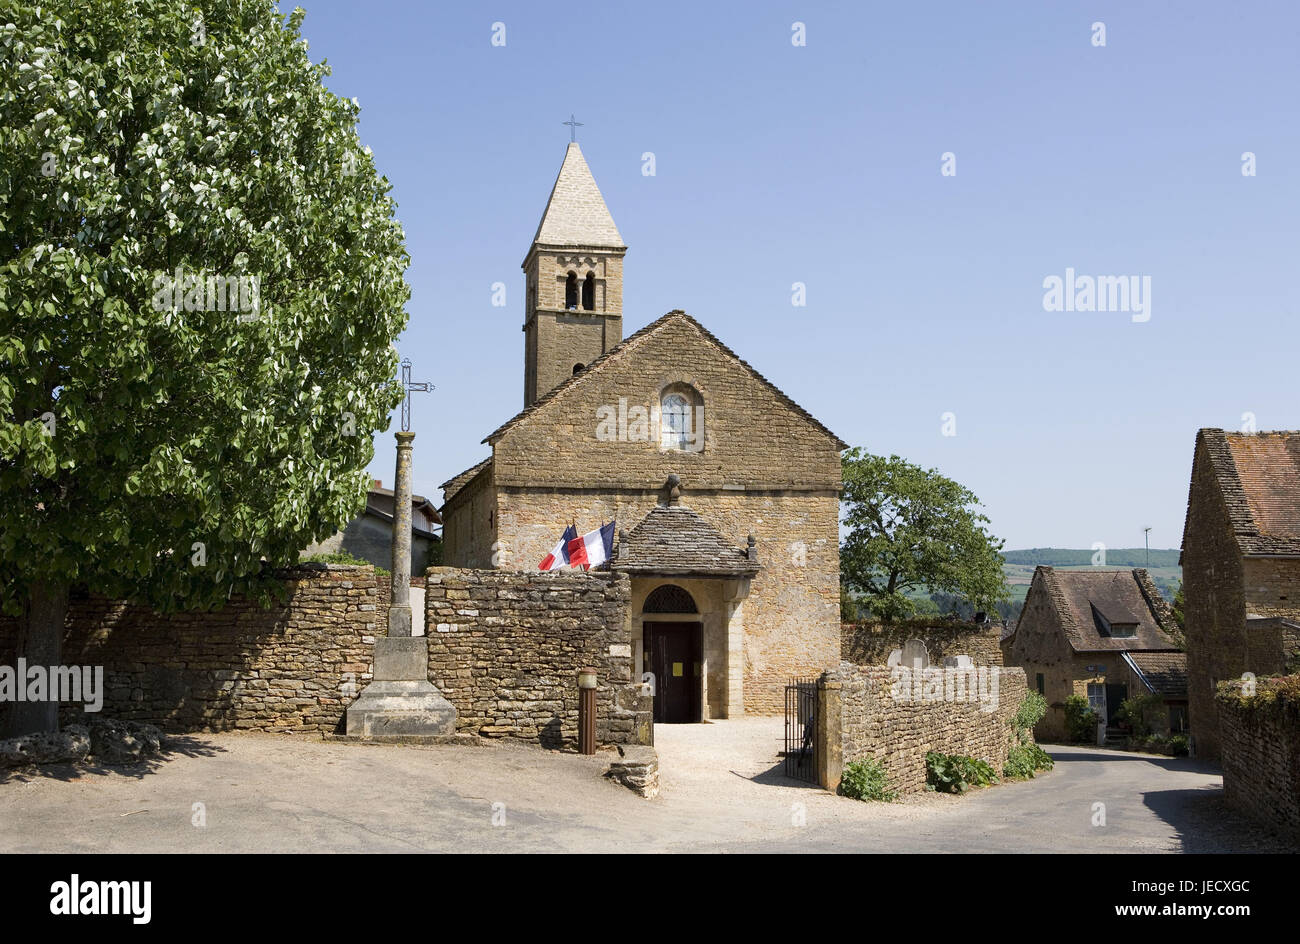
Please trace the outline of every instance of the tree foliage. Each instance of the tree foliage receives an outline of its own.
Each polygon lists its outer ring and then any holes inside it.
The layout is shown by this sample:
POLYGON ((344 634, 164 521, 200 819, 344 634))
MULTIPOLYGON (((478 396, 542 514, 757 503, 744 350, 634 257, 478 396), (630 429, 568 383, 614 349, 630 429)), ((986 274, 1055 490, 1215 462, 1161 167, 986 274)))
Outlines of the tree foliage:
POLYGON ((405 324, 407 253, 389 189, 355 132, 360 107, 326 89, 327 65, 312 63, 299 33, 303 12, 281 17, 271 0, 54 0, 38 4, 17 0, 0 19, 0 571, 6 610, 21 613, 32 589, 76 585, 165 607, 213 604, 260 587, 266 566, 291 563, 305 544, 329 534, 363 505, 374 435, 400 400, 393 343, 405 324), (211 279, 244 277, 257 282, 256 308, 214 309, 211 279), (160 292, 178 272, 181 293, 160 292))
POLYGON ((977 512, 978 500, 972 492, 934 470, 923 469, 896 456, 886 458, 851 449, 843 457, 843 520, 848 532, 841 548, 841 578, 850 591, 860 595, 880 619, 893 620, 912 615, 915 605, 906 592, 923 587, 935 592, 959 594, 985 612, 1010 596, 999 555, 1003 543, 987 531, 988 518, 977 512))

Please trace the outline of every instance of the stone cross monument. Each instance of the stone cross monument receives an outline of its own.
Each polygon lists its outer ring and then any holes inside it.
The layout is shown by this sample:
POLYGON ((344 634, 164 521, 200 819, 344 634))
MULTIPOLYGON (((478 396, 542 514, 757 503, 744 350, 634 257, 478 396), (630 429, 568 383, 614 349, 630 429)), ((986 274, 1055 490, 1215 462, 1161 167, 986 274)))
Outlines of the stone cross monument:
POLYGON ((408 739, 453 735, 457 711, 428 679, 428 646, 426 637, 413 637, 410 598, 412 460, 414 433, 404 430, 396 433, 397 451, 392 540, 392 571, 387 636, 375 639, 372 680, 346 712, 346 734, 360 738, 389 737, 408 739))

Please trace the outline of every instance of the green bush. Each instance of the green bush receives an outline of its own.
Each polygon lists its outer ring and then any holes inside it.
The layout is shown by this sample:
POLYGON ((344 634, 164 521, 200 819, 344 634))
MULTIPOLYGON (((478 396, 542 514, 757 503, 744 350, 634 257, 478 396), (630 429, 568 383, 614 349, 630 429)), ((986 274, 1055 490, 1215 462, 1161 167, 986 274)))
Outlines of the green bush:
POLYGON ((882 763, 878 759, 869 758, 848 763, 843 769, 840 791, 843 795, 859 800, 880 801, 892 801, 898 798, 897 792, 888 789, 886 773, 882 763))
POLYGON ((1074 693, 1065 699, 1064 708, 1067 734, 1071 742, 1095 742, 1098 719, 1098 714, 1090 707, 1086 698, 1074 693))
POLYGON ((1116 713, 1115 720, 1128 725, 1133 737, 1144 737, 1154 734, 1159 724, 1158 720, 1165 711, 1163 699, 1158 694, 1147 694, 1125 698, 1116 713))
MULTIPOLYGON (((357 557, 346 551, 330 553, 319 553, 301 557, 299 562, 313 562, 335 564, 370 566, 370 562, 357 557)), ((375 574, 382 576, 390 576, 390 570, 375 565, 375 574)))
POLYGON ((1016 735, 1018 744, 1032 743, 1032 732, 1034 727, 1046 713, 1048 704, 1044 696, 1035 691, 1030 691, 1024 697, 1010 723, 1016 735))
POLYGON ((985 786, 998 782, 998 778, 992 766, 984 761, 964 755, 949 755, 932 751, 926 754, 927 780, 927 789, 947 793, 963 793, 971 786, 985 786))
POLYGON ((1188 756, 1189 752, 1189 743, 1187 735, 1183 734, 1178 734, 1173 736, 1169 740, 1169 746, 1172 756, 1188 756))
POLYGON ((1004 776, 1010 778, 1030 779, 1034 777, 1036 772, 1040 770, 1051 770, 1054 766, 1054 762, 1050 756, 1036 744, 1032 743, 1017 745, 1010 750, 1003 772, 1004 776))

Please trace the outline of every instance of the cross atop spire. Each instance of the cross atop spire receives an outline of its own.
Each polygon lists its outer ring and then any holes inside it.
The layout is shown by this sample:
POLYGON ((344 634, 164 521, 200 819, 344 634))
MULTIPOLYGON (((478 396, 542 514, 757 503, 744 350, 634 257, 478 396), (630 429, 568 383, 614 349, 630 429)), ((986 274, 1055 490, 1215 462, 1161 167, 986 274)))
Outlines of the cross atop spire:
POLYGON ((571 143, 576 143, 576 127, 584 126, 584 123, 576 122, 575 117, 571 112, 570 120, 561 123, 570 126, 571 134, 571 143))

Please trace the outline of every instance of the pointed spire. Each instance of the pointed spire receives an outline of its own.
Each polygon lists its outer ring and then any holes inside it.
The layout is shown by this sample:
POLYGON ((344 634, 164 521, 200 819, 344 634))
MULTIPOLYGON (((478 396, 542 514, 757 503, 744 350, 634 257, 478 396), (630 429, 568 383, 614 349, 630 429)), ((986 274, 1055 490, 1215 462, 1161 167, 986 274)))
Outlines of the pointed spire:
POLYGON ((534 239, 534 243, 555 246, 585 246, 622 249, 626 248, 579 147, 575 141, 568 145, 565 157, 534 239))

